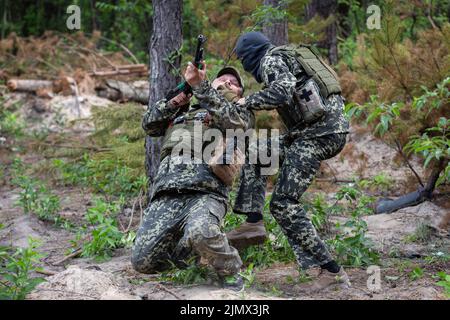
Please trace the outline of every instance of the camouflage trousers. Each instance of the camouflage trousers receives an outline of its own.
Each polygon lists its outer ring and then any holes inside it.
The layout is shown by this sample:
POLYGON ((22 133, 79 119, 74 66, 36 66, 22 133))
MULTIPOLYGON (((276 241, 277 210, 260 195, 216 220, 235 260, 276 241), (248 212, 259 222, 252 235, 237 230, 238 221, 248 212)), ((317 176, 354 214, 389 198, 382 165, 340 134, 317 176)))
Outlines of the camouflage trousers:
POLYGON ((225 234, 221 230, 221 224, 226 212, 226 199, 206 193, 191 193, 189 194, 172 194, 156 196, 145 211, 143 221, 138 231, 132 254, 132 263, 135 270, 144 273, 152 273, 166 270, 174 264, 180 267, 184 265, 184 260, 192 255, 198 255, 207 260, 219 275, 232 275, 238 272, 242 264, 238 251, 229 244, 225 234))
MULTIPOLYGON (((346 142, 346 133, 339 133, 322 136, 306 140, 299 138, 291 142, 285 139, 280 142, 280 162, 282 163, 270 203, 270 211, 284 232, 295 254, 300 267, 305 269, 318 265, 322 265, 333 260, 325 244, 320 238, 311 222, 307 216, 300 199, 311 183, 319 168, 321 161, 334 157, 342 150, 346 142)), ((242 170, 239 188, 233 212, 246 214, 263 211, 264 205, 267 177, 260 174, 258 165, 245 164, 242 170)))

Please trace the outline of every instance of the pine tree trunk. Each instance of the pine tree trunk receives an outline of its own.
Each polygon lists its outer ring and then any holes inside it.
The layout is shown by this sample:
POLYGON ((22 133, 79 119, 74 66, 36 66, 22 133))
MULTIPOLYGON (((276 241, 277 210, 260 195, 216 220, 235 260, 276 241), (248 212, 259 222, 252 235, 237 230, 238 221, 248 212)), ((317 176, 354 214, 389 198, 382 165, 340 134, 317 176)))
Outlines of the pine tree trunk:
MULTIPOLYGON (((153 30, 150 47, 150 51, 149 104, 150 107, 157 101, 163 98, 170 89, 175 87, 180 80, 179 76, 174 75, 172 71, 172 65, 176 68, 180 68, 180 56, 171 65, 166 59, 172 53, 180 48, 182 43, 182 0, 152 0, 153 12, 153 30)), ((152 191, 151 186, 159 166, 160 158, 161 138, 156 138, 146 137, 145 145, 146 153, 146 173, 149 179, 149 195, 152 191)))
MULTIPOLYGON (((287 18, 285 17, 281 20, 273 21, 267 21, 263 27, 263 32, 275 46, 284 45, 288 43, 288 25, 287 18)), ((264 0, 264 5, 273 7, 278 8, 282 10, 286 9, 286 4, 281 0, 264 0)))
MULTIPOLYGON (((309 20, 313 18, 317 14, 321 17, 325 19, 332 15, 336 14, 338 5, 336 0, 312 0, 306 7, 306 19, 309 20)), ((331 64, 336 64, 338 60, 337 43, 337 25, 336 20, 325 29, 326 36, 325 40, 319 43, 319 46, 328 49, 328 57, 331 64)))

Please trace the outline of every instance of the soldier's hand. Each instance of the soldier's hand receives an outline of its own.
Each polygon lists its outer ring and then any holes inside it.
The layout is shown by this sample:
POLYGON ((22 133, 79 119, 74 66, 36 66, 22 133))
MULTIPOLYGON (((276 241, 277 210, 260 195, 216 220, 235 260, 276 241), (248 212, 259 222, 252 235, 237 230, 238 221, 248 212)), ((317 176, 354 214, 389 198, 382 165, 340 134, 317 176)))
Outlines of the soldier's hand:
POLYGON ((241 105, 245 105, 245 98, 242 98, 238 100, 237 103, 237 104, 241 105))
POLYGON ((192 95, 187 95, 183 92, 182 92, 176 96, 169 101, 170 104, 174 107, 180 107, 189 103, 190 99, 192 95))
POLYGON ((201 63, 203 67, 202 68, 201 70, 197 68, 190 62, 188 64, 187 68, 185 72, 184 77, 187 83, 193 88, 199 85, 206 77, 206 65, 203 60, 201 63))

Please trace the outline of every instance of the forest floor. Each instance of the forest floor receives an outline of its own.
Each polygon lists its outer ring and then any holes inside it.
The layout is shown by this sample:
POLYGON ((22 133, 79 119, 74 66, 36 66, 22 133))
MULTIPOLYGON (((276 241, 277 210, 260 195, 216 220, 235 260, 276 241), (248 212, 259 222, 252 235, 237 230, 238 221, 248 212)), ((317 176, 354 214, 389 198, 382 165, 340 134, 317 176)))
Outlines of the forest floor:
MULTIPOLYGON (((445 299, 444 289, 438 285, 436 275, 439 271, 450 272, 450 260, 438 258, 449 255, 450 241, 447 224, 443 223, 450 209, 449 197, 445 195, 434 201, 403 209, 391 214, 369 215, 364 217, 368 227, 367 236, 373 241, 381 256, 379 265, 381 285, 377 290, 368 286, 369 275, 366 267, 350 267, 346 269, 352 282, 351 289, 332 288, 318 293, 308 292, 299 277, 298 270, 293 263, 284 264, 278 263, 254 270, 254 279, 242 293, 221 289, 212 281, 193 285, 180 285, 163 279, 158 275, 147 275, 134 272, 130 262, 130 248, 117 249, 109 261, 99 262, 91 258, 74 258, 63 261, 72 247, 76 234, 70 230, 39 220, 34 214, 26 214, 16 205, 21 190, 4 180, 0 185, 0 224, 5 225, 0 231, 0 245, 10 245, 16 247, 25 247, 29 236, 40 240, 41 246, 37 249, 45 255, 42 266, 46 274, 38 273, 32 275, 44 277, 46 281, 28 295, 27 299, 249 299, 445 299), (424 227, 427 231, 427 241, 418 241, 419 234, 424 227)), ((382 191, 374 190, 377 196, 398 196, 414 189, 415 183, 409 169, 399 160, 396 151, 359 127, 353 127, 347 146, 341 154, 322 165, 320 174, 309 191, 310 193, 321 192, 330 197, 336 193, 340 180, 352 179, 356 176, 373 176, 382 172, 393 180, 388 188, 382 191)), ((93 196, 84 188, 75 186, 67 187, 54 185, 50 188, 61 200, 60 215, 74 222, 81 221, 93 200, 93 196)), ((35 165, 45 161, 45 156, 35 151, 16 153, 12 147, 0 148, 0 162, 10 164, 13 156, 19 156, 25 164, 35 165)), ((129 210, 119 213, 119 221, 125 225, 131 220, 131 227, 137 227, 140 216, 130 216, 129 210)), ((105 102, 86 98, 84 105, 105 102)), ((420 163, 413 159, 414 167, 422 174, 420 163)), ((336 216, 333 221, 339 221, 340 217, 336 216)), ((318 271, 311 270, 311 276, 318 271)), ((79 131, 72 131, 76 136, 79 131)))

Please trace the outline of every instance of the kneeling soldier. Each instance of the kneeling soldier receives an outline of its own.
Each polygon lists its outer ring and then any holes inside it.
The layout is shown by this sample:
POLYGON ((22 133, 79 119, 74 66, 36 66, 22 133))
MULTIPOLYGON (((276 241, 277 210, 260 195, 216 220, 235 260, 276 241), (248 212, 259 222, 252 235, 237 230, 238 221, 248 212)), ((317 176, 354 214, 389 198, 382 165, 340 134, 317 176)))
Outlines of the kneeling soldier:
POLYGON ((200 70, 189 64, 185 74, 185 79, 193 89, 193 93, 200 104, 188 106, 190 98, 183 93, 169 101, 162 99, 149 108, 143 119, 143 127, 149 136, 164 136, 161 153, 161 162, 154 183, 151 201, 144 213, 143 222, 138 232, 132 254, 132 263, 137 272, 148 273, 165 270, 171 266, 171 262, 179 266, 183 265, 183 261, 192 254, 196 254, 209 263, 216 271, 223 283, 224 287, 239 291, 243 288, 243 279, 238 275, 242 262, 237 250, 230 245, 225 235, 221 230, 221 223, 226 213, 230 178, 239 170, 238 166, 224 165, 217 171, 203 160, 184 163, 173 151, 175 147, 174 136, 177 129, 188 131, 193 137, 194 124, 201 124, 203 131, 209 128, 219 129, 223 135, 226 129, 247 129, 253 120, 253 113, 241 107, 236 103, 242 96, 244 87, 238 71, 230 66, 220 70, 215 80, 210 84, 205 79, 205 68, 200 70))

